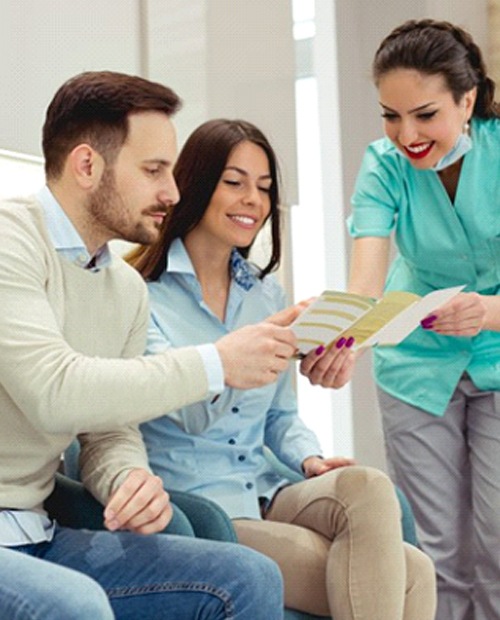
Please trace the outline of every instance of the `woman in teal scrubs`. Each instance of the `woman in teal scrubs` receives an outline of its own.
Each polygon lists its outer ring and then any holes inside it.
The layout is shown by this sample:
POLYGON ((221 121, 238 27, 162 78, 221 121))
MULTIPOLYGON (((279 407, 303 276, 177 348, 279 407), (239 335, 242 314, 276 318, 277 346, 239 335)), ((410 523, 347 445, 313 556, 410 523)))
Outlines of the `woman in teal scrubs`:
POLYGON ((373 75, 378 91, 386 137, 371 144, 365 153, 352 200, 353 211, 349 224, 354 243, 349 290, 378 297, 385 290, 407 290, 423 295, 435 289, 464 284, 464 291, 424 319, 421 326, 400 345, 375 350, 375 370, 389 462, 396 481, 408 495, 415 510, 422 547, 436 562, 439 598, 437 620, 489 620, 500 617, 500 163, 500 107, 494 100, 494 82, 487 77, 481 52, 468 33, 448 23, 426 20, 405 22, 383 40, 374 58, 373 75), (389 267, 390 237, 392 233, 399 253, 389 267))

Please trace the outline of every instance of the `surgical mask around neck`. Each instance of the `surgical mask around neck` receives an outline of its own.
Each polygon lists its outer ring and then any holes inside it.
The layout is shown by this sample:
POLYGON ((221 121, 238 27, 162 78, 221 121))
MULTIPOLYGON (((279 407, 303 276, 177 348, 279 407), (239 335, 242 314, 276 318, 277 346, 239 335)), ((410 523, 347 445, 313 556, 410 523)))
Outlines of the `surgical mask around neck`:
POLYGON ((455 163, 465 155, 472 147, 472 141, 467 131, 464 131, 459 135, 453 148, 436 163, 431 169, 438 172, 450 166, 455 163))

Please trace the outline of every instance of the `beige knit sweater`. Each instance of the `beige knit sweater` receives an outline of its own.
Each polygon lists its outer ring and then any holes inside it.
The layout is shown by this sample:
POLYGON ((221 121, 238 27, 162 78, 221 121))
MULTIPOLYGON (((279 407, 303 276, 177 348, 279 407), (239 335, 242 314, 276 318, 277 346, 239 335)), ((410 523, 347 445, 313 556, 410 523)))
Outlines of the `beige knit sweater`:
POLYGON ((144 352, 148 319, 147 290, 139 275, 120 258, 114 256, 111 266, 93 274, 58 256, 49 239, 40 205, 33 199, 0 203, 0 508, 41 510, 42 504, 52 490, 61 453, 78 433, 82 435, 82 477, 93 494, 103 503, 132 467, 147 467, 147 457, 136 424, 207 397, 207 378, 200 355, 194 348, 171 350, 155 356, 139 357, 144 352))

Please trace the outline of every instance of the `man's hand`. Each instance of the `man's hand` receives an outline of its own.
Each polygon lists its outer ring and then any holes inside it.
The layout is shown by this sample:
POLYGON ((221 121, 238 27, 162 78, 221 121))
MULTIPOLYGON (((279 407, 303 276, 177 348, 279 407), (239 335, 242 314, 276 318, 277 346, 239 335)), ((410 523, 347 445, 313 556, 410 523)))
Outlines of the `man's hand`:
POLYGON ((355 465, 356 463, 354 459, 343 457, 332 457, 323 459, 317 456, 312 456, 305 459, 302 464, 302 468, 306 478, 310 478, 321 475, 331 470, 341 467, 355 465))
POLYGON ((149 534, 163 531, 172 518, 172 510, 168 493, 164 489, 160 478, 151 474, 143 469, 133 469, 127 476, 125 480, 112 496, 105 507, 104 514, 106 528, 112 531, 120 529, 124 529, 143 534, 149 534))
POLYGON ((292 306, 290 306, 268 317, 264 322, 269 322, 278 325, 287 327, 317 298, 311 298, 300 302, 292 306))
MULTIPOLYGON (((296 351, 296 338, 290 329, 268 321, 243 327, 223 337, 215 343, 222 362, 226 385, 234 388, 245 389, 259 387, 274 382, 277 378, 278 374, 286 369, 288 365, 288 361, 296 351)), ((288 316, 283 320, 288 320, 288 316)))
POLYGON ((300 368, 301 374, 308 377, 311 385, 320 385, 323 387, 338 389, 344 385, 351 379, 355 365, 355 355, 350 348, 352 341, 348 340, 347 346, 340 341, 326 350, 321 347, 308 353, 306 357, 301 361, 300 368), (337 344, 343 344, 339 348, 337 344))

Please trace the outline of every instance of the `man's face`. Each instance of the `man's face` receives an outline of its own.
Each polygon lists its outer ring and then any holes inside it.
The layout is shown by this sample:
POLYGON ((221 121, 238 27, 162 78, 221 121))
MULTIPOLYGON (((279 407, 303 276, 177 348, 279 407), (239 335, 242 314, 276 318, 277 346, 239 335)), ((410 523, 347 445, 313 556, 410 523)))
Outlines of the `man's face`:
POLYGON ((165 114, 158 112, 144 112, 131 115, 129 119, 129 131, 128 136, 113 165, 105 168, 98 187, 89 197, 88 207, 93 234, 102 244, 111 239, 116 238, 140 244, 150 244, 157 240, 161 225, 169 208, 178 202, 179 195, 172 171, 177 152, 175 130, 173 124, 165 114))

